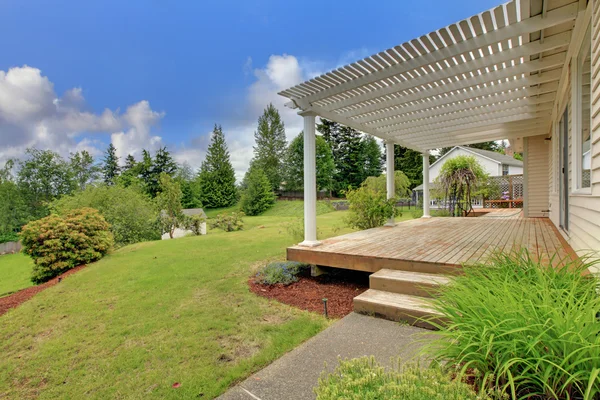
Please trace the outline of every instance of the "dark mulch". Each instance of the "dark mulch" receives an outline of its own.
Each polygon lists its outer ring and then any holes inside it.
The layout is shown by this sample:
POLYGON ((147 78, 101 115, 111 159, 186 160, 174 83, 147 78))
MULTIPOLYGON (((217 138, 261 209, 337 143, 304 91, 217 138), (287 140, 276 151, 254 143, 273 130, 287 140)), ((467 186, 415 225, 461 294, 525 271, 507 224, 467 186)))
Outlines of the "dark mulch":
POLYGON ((85 267, 87 265, 81 265, 70 270, 42 284, 30 287, 19 291, 7 296, 0 298, 0 316, 6 313, 10 309, 18 306, 31 298, 38 293, 56 284, 61 280, 70 275, 75 273, 85 267))
POLYGON ((286 286, 281 284, 271 285, 256 284, 253 277, 248 282, 251 291, 255 294, 306 310, 324 314, 323 298, 327 298, 328 317, 340 318, 353 311, 353 298, 364 292, 368 289, 368 274, 360 271, 348 271, 335 270, 330 274, 322 275, 318 277, 311 277, 308 272, 300 277, 299 281, 286 286))

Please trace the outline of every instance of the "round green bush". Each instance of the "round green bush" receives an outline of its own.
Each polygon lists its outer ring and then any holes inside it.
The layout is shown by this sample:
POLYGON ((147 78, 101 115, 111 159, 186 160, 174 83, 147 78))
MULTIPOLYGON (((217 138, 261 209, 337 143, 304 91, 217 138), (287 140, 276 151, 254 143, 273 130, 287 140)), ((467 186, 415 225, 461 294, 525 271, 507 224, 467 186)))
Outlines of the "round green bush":
POLYGON ((20 235, 23 248, 23 252, 31 256, 34 262, 34 266, 31 280, 36 284, 44 282, 76 266, 93 262, 103 257, 110 249, 114 243, 113 235, 110 231, 110 226, 97 210, 89 208, 83 208, 69 212, 63 217, 54 214, 39 220, 33 221, 24 226, 20 235))

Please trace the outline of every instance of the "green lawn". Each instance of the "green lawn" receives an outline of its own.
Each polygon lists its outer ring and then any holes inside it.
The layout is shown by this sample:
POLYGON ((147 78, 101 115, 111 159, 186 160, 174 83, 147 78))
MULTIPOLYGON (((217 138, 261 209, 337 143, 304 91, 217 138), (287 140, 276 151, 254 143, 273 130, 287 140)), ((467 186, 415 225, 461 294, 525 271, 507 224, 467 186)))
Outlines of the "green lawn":
MULTIPOLYGON (((284 200, 280 201, 277 201, 273 207, 265 212, 262 216, 298 217, 300 218, 303 216, 304 202, 300 200, 296 201, 289 201, 284 200)), ((208 218, 213 218, 222 213, 230 213, 235 211, 239 211, 239 205, 225 208, 210 209, 206 209, 205 212, 208 218)), ((327 201, 317 201, 317 215, 321 215, 330 212, 335 211, 327 201)))
POLYGON ((15 254, 0 255, 0 298, 14 292, 28 287, 32 285, 30 279, 33 263, 30 258, 20 253, 15 254))
MULTIPOLYGON (((326 327, 329 323, 323 317, 266 300, 249 292, 246 283, 254 268, 268 260, 284 258, 285 248, 294 242, 286 232, 285 225, 298 219, 294 216, 246 217, 245 231, 227 233, 212 230, 205 236, 143 243, 125 247, 43 292, 0 318, 0 398, 30 399, 129 398, 197 398, 210 399, 224 392, 228 387, 269 363, 326 327), (176 381, 182 385, 178 388, 171 388, 176 381)), ((344 212, 332 212, 318 216, 321 237, 350 232, 343 225, 344 212)), ((10 259, 22 264, 30 263, 24 256, 17 255, 10 259)), ((16 269, 29 269, 23 265, 16 269)))

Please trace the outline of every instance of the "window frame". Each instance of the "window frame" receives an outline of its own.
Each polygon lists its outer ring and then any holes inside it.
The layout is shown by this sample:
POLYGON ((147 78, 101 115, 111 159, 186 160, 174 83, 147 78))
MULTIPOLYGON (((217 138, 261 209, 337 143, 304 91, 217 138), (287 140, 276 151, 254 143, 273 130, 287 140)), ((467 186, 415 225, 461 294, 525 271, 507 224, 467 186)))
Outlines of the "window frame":
MULTIPOLYGON (((582 132, 583 122, 582 117, 583 77, 582 73, 583 71, 582 64, 589 55, 591 63, 591 23, 589 23, 577 54, 572 59, 572 70, 571 74, 572 94, 573 95, 572 102, 574 106, 571 109, 571 117, 572 121, 571 130, 571 163, 572 167, 571 184, 571 194, 592 194, 591 184, 589 187, 583 187, 583 149, 582 132)), ((590 111, 590 118, 589 125, 591 130, 592 123, 590 111)), ((590 90, 591 92, 591 81, 590 83, 590 90)), ((590 99, 592 95, 590 92, 590 99)))

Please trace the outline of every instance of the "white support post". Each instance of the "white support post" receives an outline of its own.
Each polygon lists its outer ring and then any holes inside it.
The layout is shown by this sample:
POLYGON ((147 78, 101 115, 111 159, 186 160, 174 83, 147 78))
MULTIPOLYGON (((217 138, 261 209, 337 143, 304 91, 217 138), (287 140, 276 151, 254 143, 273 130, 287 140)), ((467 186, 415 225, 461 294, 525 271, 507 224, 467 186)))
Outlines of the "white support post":
MULTIPOLYGON (((386 141, 386 177, 387 199, 395 198, 395 182, 394 159, 394 143, 391 141, 386 141)), ((385 226, 395 226, 394 216, 392 215, 389 219, 385 226)))
POLYGON ((301 246, 314 247, 321 244, 317 239, 316 210, 317 195, 316 182, 316 148, 315 125, 315 120, 316 114, 312 112, 299 113, 304 117, 304 199, 304 241, 300 244, 301 246))
POLYGON ((429 184, 429 152, 427 151, 423 153, 423 214, 422 218, 431 218, 430 211, 430 196, 429 189, 430 191, 429 184))

